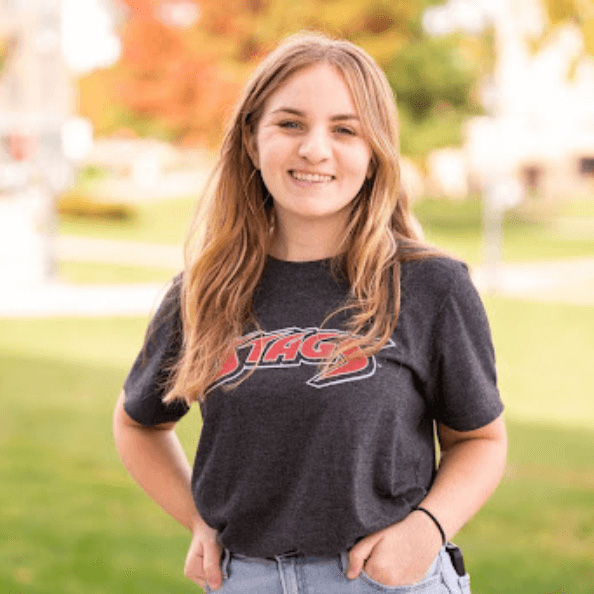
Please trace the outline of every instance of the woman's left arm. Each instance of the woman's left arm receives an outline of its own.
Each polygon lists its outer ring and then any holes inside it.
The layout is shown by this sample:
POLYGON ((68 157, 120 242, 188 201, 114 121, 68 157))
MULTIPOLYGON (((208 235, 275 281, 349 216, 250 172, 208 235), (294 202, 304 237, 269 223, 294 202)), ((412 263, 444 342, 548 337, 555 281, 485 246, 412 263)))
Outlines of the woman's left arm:
POLYGON ((448 539, 452 538, 463 526, 482 506, 492 494, 501 480, 505 467, 507 452, 507 434, 502 416, 484 427, 475 430, 462 432, 454 430, 442 424, 438 424, 438 435, 441 453, 438 471, 433 485, 427 496, 420 505, 430 511, 440 522, 448 539))
MULTIPOLYGON (((494 491, 500 481, 504 471, 507 452, 507 436, 502 416, 485 426, 471 431, 456 431, 442 424, 437 425, 441 455, 438 470, 432 487, 425 498, 419 505, 431 512, 440 521, 448 540, 476 513, 494 491)), ((430 517, 419 511, 413 511, 404 520, 366 537, 357 543, 350 551, 348 577, 356 578, 363 567, 375 579, 388 586, 396 586, 416 583, 424 577, 441 546, 441 535, 430 517)))

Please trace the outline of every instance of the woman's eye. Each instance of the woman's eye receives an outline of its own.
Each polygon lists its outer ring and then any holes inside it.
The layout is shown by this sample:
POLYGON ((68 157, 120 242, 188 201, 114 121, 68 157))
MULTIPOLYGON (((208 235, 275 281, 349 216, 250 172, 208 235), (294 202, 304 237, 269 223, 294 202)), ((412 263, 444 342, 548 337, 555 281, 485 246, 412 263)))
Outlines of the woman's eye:
POLYGON ((356 135, 356 133, 353 129, 346 127, 341 127, 343 126, 336 128, 336 132, 337 132, 342 135, 352 135, 352 136, 356 135))
POLYGON ((301 126, 299 122, 293 121, 283 121, 279 123, 279 127, 283 128, 284 129, 295 130, 300 128, 301 126))

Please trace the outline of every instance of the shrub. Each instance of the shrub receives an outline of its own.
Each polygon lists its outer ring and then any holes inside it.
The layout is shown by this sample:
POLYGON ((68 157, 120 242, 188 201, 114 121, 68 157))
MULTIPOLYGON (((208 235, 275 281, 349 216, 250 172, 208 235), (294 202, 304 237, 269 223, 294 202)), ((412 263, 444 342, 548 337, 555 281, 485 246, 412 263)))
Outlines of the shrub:
POLYGON ((88 193, 75 188, 62 194, 58 199, 57 204, 57 209, 60 214, 70 215, 80 217, 125 220, 133 219, 137 215, 135 207, 128 203, 111 199, 107 197, 103 197, 88 193))

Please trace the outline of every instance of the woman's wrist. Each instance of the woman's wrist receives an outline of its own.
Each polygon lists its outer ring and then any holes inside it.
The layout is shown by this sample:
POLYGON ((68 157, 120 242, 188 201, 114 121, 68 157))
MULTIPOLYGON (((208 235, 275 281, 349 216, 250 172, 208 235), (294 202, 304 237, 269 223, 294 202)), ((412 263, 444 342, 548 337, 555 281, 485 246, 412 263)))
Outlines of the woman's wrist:
POLYGON ((192 533, 201 532, 207 533, 214 531, 203 519, 198 513, 193 518, 190 524, 189 528, 192 533))
POLYGON ((417 526, 417 529, 422 531, 431 542, 435 541, 435 545, 441 547, 445 544, 447 537, 443 534, 441 532, 437 525, 429 515, 423 511, 424 507, 419 505, 420 509, 416 507, 411 510, 409 518, 414 521, 417 526))
POLYGON ((441 523, 432 512, 431 512, 425 507, 421 505, 417 505, 411 510, 414 512, 419 512, 427 517, 431 522, 435 528, 439 533, 441 540, 441 545, 443 546, 446 544, 447 540, 446 534, 441 523))

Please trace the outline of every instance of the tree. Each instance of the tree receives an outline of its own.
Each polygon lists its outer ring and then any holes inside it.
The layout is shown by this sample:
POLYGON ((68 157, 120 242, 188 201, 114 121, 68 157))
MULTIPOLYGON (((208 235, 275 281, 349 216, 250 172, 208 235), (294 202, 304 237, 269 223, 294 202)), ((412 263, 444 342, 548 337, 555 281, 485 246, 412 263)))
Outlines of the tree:
POLYGON ((482 107, 479 99, 478 80, 492 69, 493 57, 493 46, 491 34, 488 30, 478 38, 457 34, 440 37, 421 35, 392 58, 386 68, 386 72, 396 96, 401 120, 401 147, 404 154, 421 159, 432 149, 458 145, 462 142, 462 126, 468 116, 482 113, 482 107))
MULTIPOLYGON (((175 141, 217 142, 240 88, 261 57, 273 48, 283 36, 304 29, 315 30, 350 39, 367 50, 386 71, 396 95, 401 112, 402 145, 407 153, 421 157, 431 148, 458 141, 462 117, 478 110, 473 91, 481 67, 464 56, 465 39, 461 36, 435 39, 428 38, 421 24, 424 10, 441 0, 302 0, 293 4, 282 0, 237 0, 231 3, 218 0, 184 0, 199 5, 200 17, 196 24, 187 28, 171 28, 159 20, 160 3, 174 0, 124 0, 129 7, 129 18, 122 30, 123 53, 119 62, 104 79, 111 78, 112 107, 105 131, 124 125, 143 135, 149 134, 175 141)), ((91 94, 92 85, 88 79, 81 82, 82 104, 91 94)))
POLYGON ((80 80, 81 113, 92 119, 99 133, 112 133, 122 128, 130 130, 141 136, 150 136, 174 142, 188 142, 211 145, 219 139, 221 123, 226 117, 226 109, 237 96, 239 84, 220 69, 216 59, 207 52, 201 52, 192 47, 192 38, 188 31, 167 26, 157 19, 158 0, 128 0, 132 10, 121 31, 122 54, 117 64, 110 69, 96 72, 80 80))

